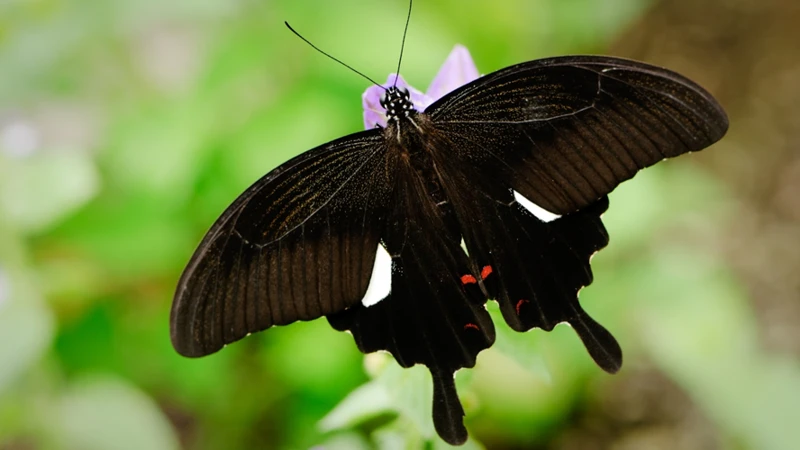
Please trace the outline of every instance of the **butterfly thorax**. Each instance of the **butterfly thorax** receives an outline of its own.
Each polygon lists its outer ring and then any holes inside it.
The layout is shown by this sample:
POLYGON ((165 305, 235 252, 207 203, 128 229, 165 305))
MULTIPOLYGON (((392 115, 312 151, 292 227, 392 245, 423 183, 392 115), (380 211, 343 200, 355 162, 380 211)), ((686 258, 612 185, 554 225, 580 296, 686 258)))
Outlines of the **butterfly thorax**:
POLYGON ((427 115, 418 111, 411 100, 409 91, 403 87, 389 86, 381 96, 380 103, 386 112, 386 126, 384 134, 390 144, 405 158, 414 158, 418 154, 430 149, 425 137, 432 131, 430 119, 427 115))
POLYGON ((389 149, 390 158, 398 158, 414 172, 422 184, 427 196, 437 205, 448 203, 441 185, 441 181, 435 167, 433 155, 436 146, 443 144, 435 139, 436 133, 428 115, 416 111, 411 100, 409 91, 405 88, 392 86, 388 88, 381 98, 381 104, 386 111, 387 121, 387 126, 384 132, 389 149))

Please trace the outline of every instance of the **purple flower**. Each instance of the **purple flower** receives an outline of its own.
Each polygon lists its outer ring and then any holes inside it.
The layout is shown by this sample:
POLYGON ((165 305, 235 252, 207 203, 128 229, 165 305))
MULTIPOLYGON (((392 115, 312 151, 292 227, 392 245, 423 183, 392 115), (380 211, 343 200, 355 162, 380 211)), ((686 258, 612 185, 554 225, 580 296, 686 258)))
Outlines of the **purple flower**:
MULTIPOLYGON (((432 103, 453 90, 478 78, 479 73, 466 47, 460 45, 456 45, 442 66, 425 94, 409 85, 402 77, 394 73, 389 75, 383 87, 389 87, 395 84, 397 78, 396 86, 408 89, 416 111, 422 112, 432 103)), ((362 96, 362 102, 364 109, 364 121, 366 129, 371 129, 377 126, 386 127, 385 109, 380 105, 380 97, 384 93, 384 89, 375 85, 368 87, 362 96)))

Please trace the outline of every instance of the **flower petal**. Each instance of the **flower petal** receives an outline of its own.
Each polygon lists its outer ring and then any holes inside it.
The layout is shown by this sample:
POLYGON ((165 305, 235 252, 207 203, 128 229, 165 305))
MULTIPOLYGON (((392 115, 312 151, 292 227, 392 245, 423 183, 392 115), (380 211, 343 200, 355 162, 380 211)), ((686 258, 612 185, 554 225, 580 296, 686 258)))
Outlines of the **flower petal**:
POLYGON ((365 128, 368 129, 372 129, 379 125, 385 127, 386 125, 385 109, 380 104, 380 98, 384 91, 380 86, 373 85, 368 87, 362 95, 362 105, 364 109, 364 113, 363 113, 365 128))
POLYGON ((477 79, 479 75, 477 68, 467 48, 462 45, 456 45, 447 58, 429 87, 426 94, 434 101, 459 87, 477 79))

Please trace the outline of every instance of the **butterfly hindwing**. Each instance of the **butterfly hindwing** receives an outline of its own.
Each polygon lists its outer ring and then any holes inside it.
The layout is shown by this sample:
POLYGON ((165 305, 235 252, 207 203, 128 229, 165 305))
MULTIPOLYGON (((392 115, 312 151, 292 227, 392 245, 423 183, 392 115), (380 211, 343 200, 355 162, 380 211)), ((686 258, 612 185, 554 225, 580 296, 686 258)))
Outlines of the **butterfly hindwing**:
POLYGON ((727 116, 713 97, 692 81, 668 70, 624 59, 594 56, 568 56, 532 61, 508 67, 480 78, 446 95, 426 109, 437 129, 446 134, 453 144, 451 150, 482 169, 480 175, 507 180, 514 189, 544 209, 557 214, 568 214, 588 205, 610 192, 621 182, 630 178, 639 170, 664 159, 704 148, 720 139, 728 127, 727 116))
POLYGON ((622 351, 613 336, 582 309, 578 300, 578 291, 592 282, 590 257, 608 244, 608 235, 599 217, 609 204, 605 197, 587 208, 546 223, 515 202, 507 207, 498 208, 499 227, 504 231, 492 242, 494 247, 488 257, 497 263, 498 288, 489 295, 498 300, 505 320, 514 330, 523 331, 536 327, 550 331, 558 323, 566 322, 576 331, 594 360, 603 369, 612 373, 618 371, 622 364, 622 351))
MULTIPOLYGON (((608 199, 604 197, 581 210, 546 223, 535 216, 518 202, 507 180, 482 177, 477 168, 459 159, 457 153, 443 152, 435 155, 443 188, 451 202, 473 266, 481 268, 481 280, 490 298, 498 302, 505 321, 512 329, 522 332, 535 327, 550 331, 558 323, 567 322, 576 330, 595 361, 605 370, 615 373, 621 365, 621 350, 613 336, 586 313, 578 304, 578 291, 592 282, 592 274, 589 260, 594 253, 607 245, 608 235, 599 216, 607 209, 608 199)), ((446 137, 438 136, 439 148, 447 148, 446 137)))
POLYGON ((191 259, 180 280, 171 312, 171 336, 175 349, 185 356, 200 356, 215 352, 225 345, 256 331, 301 320, 309 320, 342 310, 362 299, 367 288, 392 189, 391 173, 383 170, 385 154, 383 139, 377 129, 345 137, 308 152, 282 165, 254 184, 229 207, 211 228, 191 259))
POLYGON ((454 374, 460 368, 473 367, 478 353, 492 345, 495 335, 491 319, 484 307, 486 297, 470 274, 467 256, 459 245, 460 239, 445 222, 440 208, 435 205, 418 175, 400 164, 396 168, 399 180, 397 193, 403 193, 394 200, 394 212, 390 214, 383 241, 392 258, 391 294, 376 304, 368 307, 358 304, 342 312, 327 316, 331 325, 338 330, 350 330, 360 350, 366 353, 381 350, 389 350, 401 366, 409 367, 415 364, 424 364, 431 370, 434 388, 433 413, 435 429, 443 439, 452 444, 462 444, 468 436, 462 422, 464 413, 458 398, 453 380, 454 374))

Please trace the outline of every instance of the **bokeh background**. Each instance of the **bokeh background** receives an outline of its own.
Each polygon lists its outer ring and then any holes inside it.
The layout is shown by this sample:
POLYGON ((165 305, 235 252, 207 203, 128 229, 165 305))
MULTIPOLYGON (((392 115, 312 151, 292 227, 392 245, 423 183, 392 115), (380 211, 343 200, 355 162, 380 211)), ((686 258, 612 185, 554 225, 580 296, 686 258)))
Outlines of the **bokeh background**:
MULTIPOLYGON (((430 382, 424 369, 401 370, 387 355, 361 356, 348 334, 335 332, 322 320, 269 330, 202 359, 183 359, 171 349, 167 316, 176 280, 199 239, 219 213, 250 183, 291 156, 362 127, 360 96, 367 82, 313 51, 284 28, 285 19, 318 45, 380 81, 395 67, 407 4, 404 0, 94 0, 0 0, 0 449, 444 449, 430 422, 430 382)), ((800 4, 795 0, 418 0, 413 11, 402 72, 408 81, 423 90, 456 42, 468 46, 482 74, 525 60, 565 53, 602 53, 631 57, 673 68, 708 87, 728 110, 732 124, 728 136, 713 148, 647 169, 615 191, 605 220, 612 244, 594 258, 595 283, 581 292, 582 305, 618 337, 627 358, 621 373, 610 377, 595 366, 569 328, 516 334, 498 325, 498 343, 480 355, 476 369, 460 372, 457 379, 471 434, 468 449, 800 449, 800 111, 800 4)))

